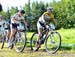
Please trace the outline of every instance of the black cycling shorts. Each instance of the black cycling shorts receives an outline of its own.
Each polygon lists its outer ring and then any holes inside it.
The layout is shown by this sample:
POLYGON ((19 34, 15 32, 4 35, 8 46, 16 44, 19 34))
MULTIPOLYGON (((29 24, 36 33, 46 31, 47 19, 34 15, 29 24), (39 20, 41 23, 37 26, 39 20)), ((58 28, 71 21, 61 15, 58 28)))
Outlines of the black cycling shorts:
POLYGON ((13 23, 11 24, 13 29, 17 29, 17 26, 19 26, 19 24, 13 23))
POLYGON ((43 23, 39 21, 40 25, 43 27, 45 28, 43 29, 46 29, 46 25, 43 23))

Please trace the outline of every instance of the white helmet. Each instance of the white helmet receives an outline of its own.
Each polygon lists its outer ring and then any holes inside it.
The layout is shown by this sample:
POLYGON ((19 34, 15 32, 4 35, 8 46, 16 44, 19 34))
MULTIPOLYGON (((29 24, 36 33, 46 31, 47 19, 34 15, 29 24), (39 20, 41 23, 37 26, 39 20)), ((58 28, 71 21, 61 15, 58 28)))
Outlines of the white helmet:
POLYGON ((53 11, 53 7, 47 7, 47 10, 53 11))

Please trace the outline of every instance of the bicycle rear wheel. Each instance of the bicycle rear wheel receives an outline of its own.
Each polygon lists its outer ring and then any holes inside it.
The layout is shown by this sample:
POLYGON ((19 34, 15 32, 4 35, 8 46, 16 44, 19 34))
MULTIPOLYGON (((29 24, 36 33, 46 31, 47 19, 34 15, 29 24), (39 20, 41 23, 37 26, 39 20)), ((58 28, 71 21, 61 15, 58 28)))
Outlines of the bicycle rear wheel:
POLYGON ((33 34, 31 38, 30 43, 31 51, 35 51, 39 49, 39 47, 38 49, 36 45, 37 43, 38 37, 38 33, 36 32, 34 33, 33 34))
POLYGON ((5 34, 0 40, 0 48, 3 49, 4 47, 4 43, 6 39, 5 34))
POLYGON ((14 45, 15 50, 18 52, 22 52, 24 49, 26 45, 26 31, 20 31, 22 32, 17 32, 15 36, 14 45))
POLYGON ((45 43, 46 49, 46 50, 48 53, 52 53, 53 54, 57 52, 61 45, 61 37, 59 33, 57 32, 51 32, 46 39, 45 43))

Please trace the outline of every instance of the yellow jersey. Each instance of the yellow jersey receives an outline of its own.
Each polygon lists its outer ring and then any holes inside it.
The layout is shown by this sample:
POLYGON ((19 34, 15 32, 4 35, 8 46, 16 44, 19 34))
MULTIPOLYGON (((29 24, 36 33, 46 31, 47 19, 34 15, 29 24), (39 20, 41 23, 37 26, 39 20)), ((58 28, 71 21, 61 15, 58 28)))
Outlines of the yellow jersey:
POLYGON ((39 18, 38 23, 40 21, 42 23, 46 24, 50 24, 50 22, 53 22, 54 16, 51 12, 50 15, 48 12, 44 12, 42 16, 39 18))
POLYGON ((53 20, 54 19, 54 15, 51 13, 49 14, 48 12, 44 12, 44 14, 43 15, 45 19, 53 20))
POLYGON ((44 12, 43 14, 45 22, 48 24, 51 22, 53 22, 54 16, 51 12, 50 15, 48 12, 44 12))

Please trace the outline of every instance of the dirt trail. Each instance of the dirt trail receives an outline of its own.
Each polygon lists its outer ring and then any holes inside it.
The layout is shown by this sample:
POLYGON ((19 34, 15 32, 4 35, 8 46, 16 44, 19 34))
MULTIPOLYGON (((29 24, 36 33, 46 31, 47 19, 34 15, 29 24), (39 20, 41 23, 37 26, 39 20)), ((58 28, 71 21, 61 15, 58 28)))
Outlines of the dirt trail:
POLYGON ((44 50, 40 50, 36 52, 33 52, 29 49, 31 48, 25 48, 24 52, 20 53, 17 53, 14 49, 10 50, 7 49, 7 48, 3 48, 5 49, 0 50, 0 57, 75 57, 75 51, 66 50, 68 51, 64 50, 60 51, 60 49, 57 53, 53 54, 49 54, 44 50))

